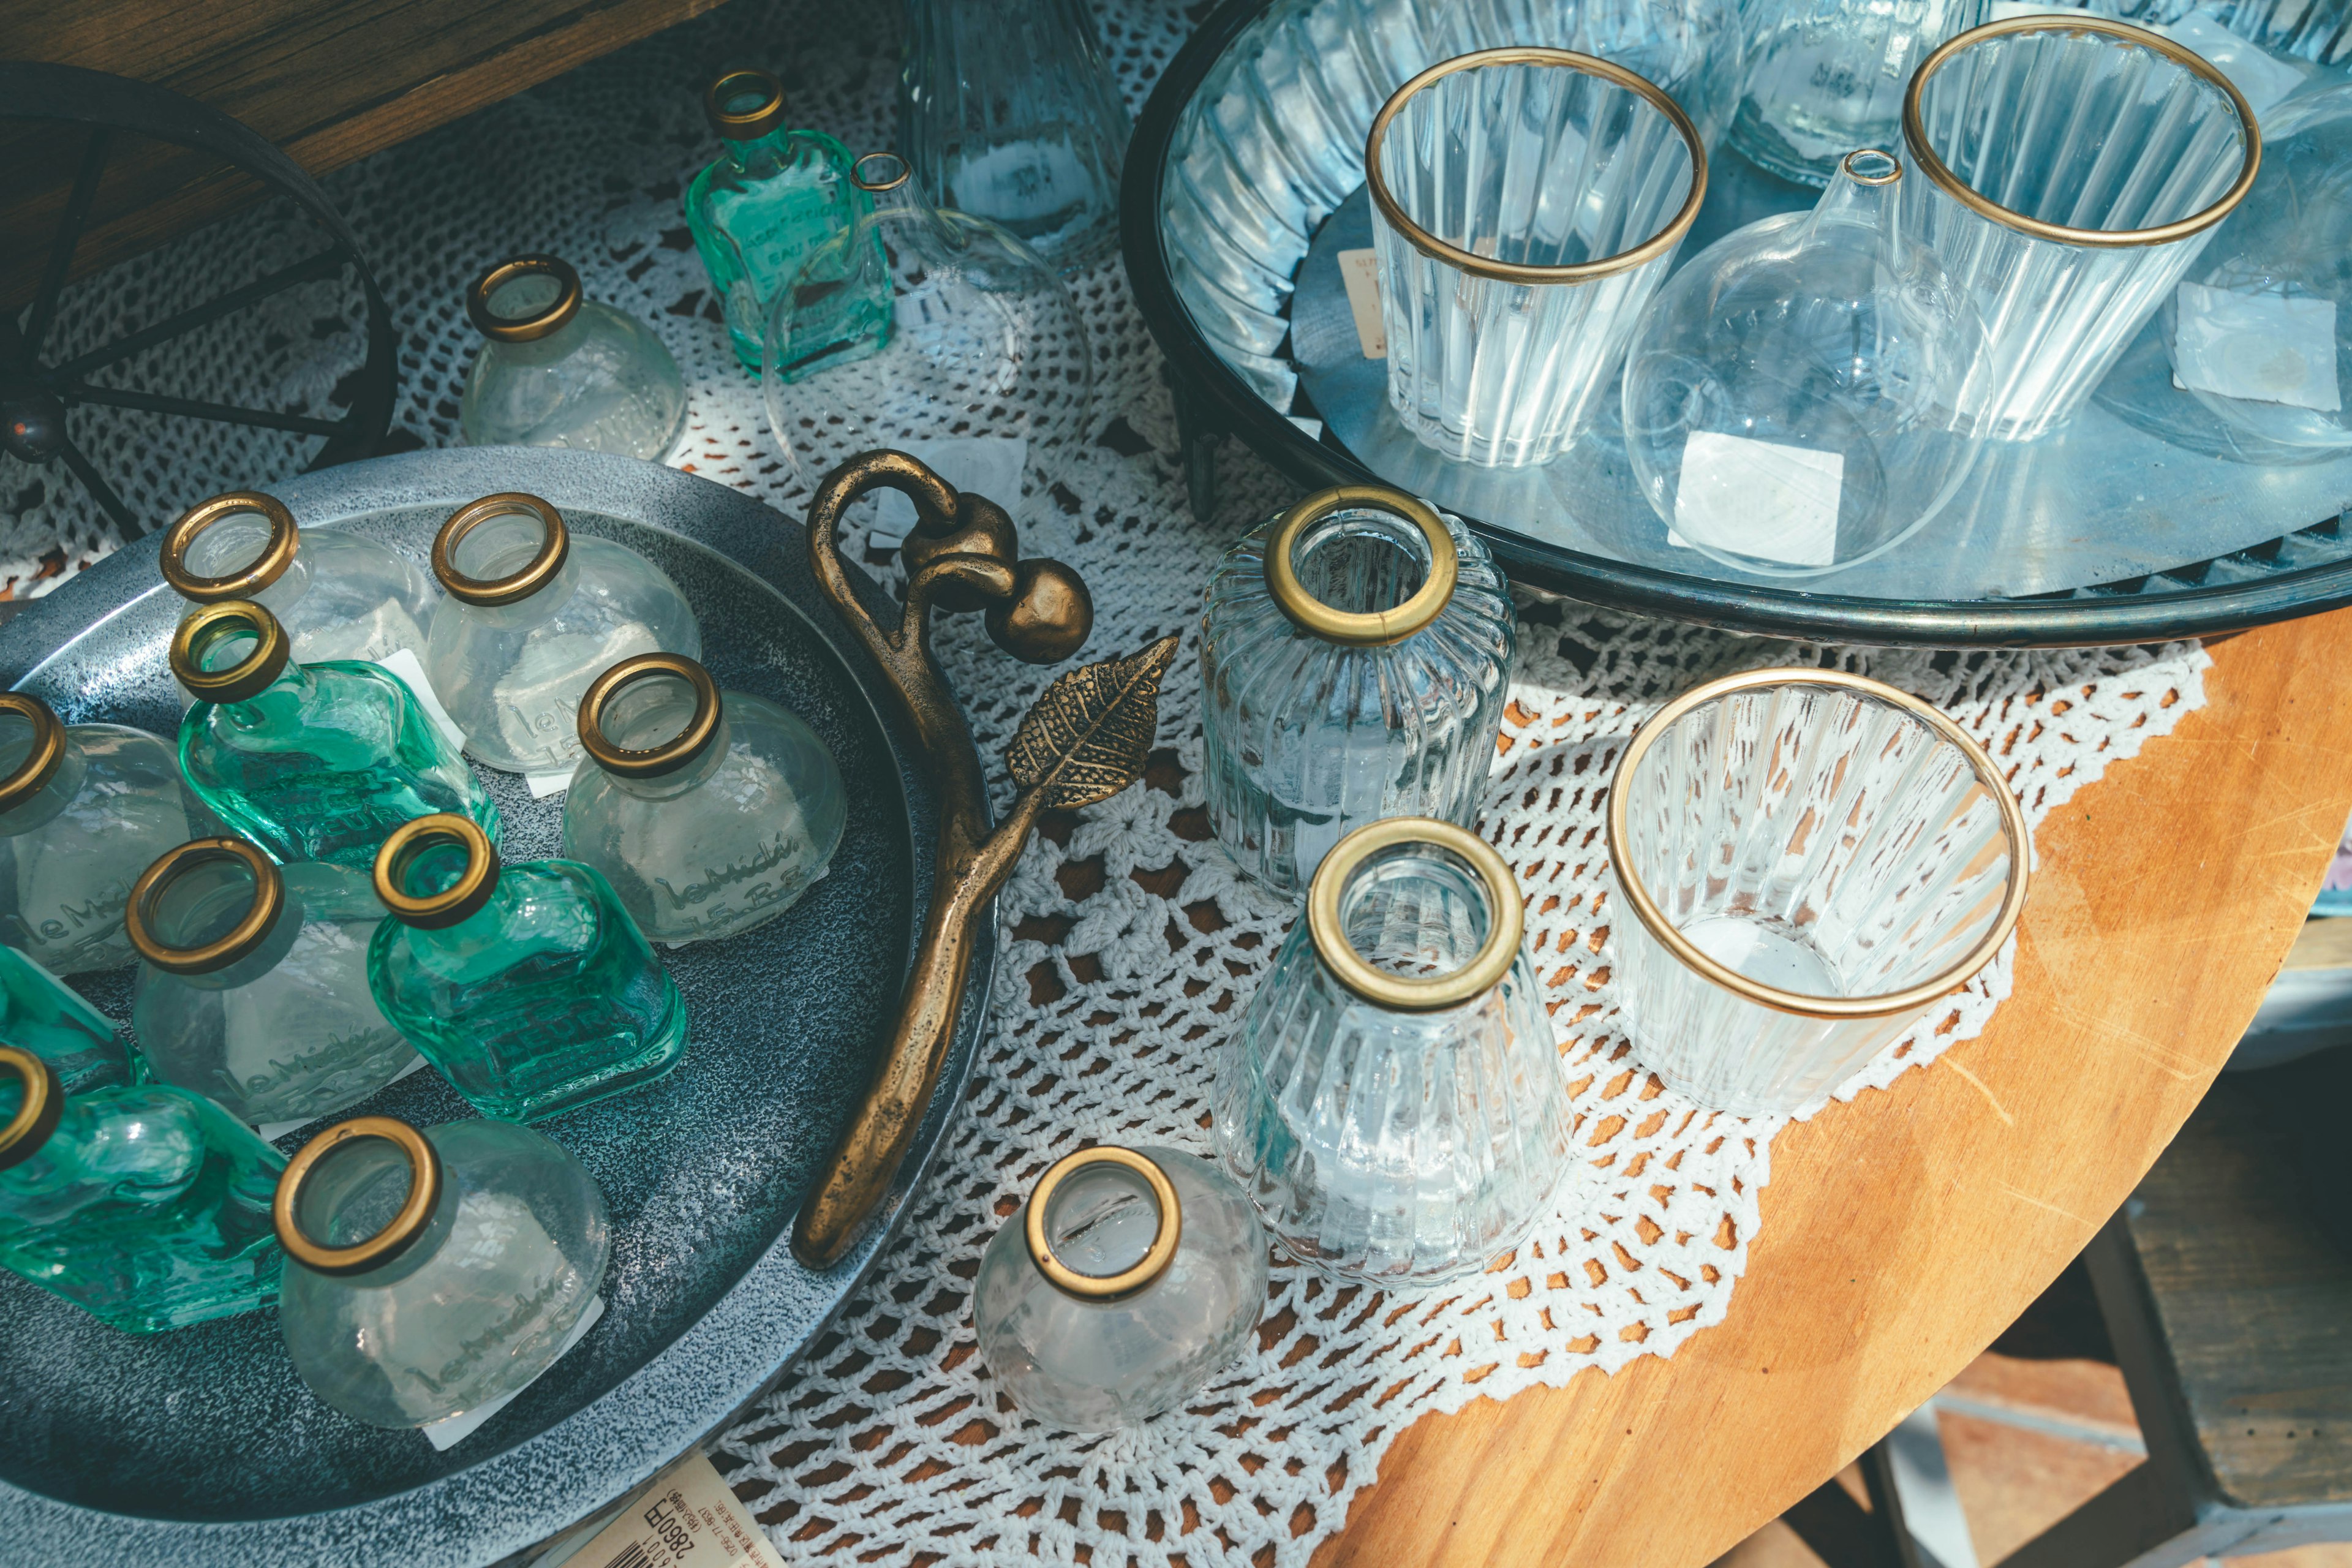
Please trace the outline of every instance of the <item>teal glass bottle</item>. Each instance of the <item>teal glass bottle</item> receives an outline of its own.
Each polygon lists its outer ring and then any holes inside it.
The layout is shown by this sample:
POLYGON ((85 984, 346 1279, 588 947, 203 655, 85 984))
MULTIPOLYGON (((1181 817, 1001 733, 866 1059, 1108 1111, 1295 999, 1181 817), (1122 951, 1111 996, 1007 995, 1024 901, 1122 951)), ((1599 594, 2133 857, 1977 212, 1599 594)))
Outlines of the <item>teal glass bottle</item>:
POLYGON ((126 1332, 152 1333, 267 1306, 278 1298, 283 1256, 275 1237, 272 1206, 285 1159, 220 1108, 200 1096, 163 1085, 111 1088, 68 1098, 53 1070, 28 1051, 0 1045, 0 1265, 126 1332))
POLYGON ((173 676, 198 700, 182 721, 179 753, 184 777, 202 802, 228 826, 282 861, 317 860, 366 871, 390 832, 416 816, 442 811, 461 811, 495 837, 499 823, 496 807, 457 749, 445 741, 416 698, 398 678, 375 664, 339 661, 305 665, 290 661, 287 636, 268 610, 249 601, 230 601, 200 607, 183 621, 171 647, 173 676))
POLYGON ((29 957, 11 947, 0 947, 0 1040, 28 1050, 57 1072, 68 1095, 127 1084, 136 1077, 129 1052, 117 1036, 113 1024, 82 997, 29 957))
POLYGON ((604 877, 589 866, 560 858, 502 866, 488 837, 468 818, 446 813, 412 821, 387 839, 375 863, 375 891, 393 913, 370 943, 370 987, 384 1015, 484 1116, 531 1122, 642 1086, 667 1073, 685 1054, 688 1025, 682 999, 604 877))
POLYGON ((684 197, 685 215, 701 260, 722 306, 733 347, 741 363, 758 372, 766 307, 779 288, 793 279, 811 252, 835 234, 849 228, 869 210, 866 197, 851 182, 851 155, 839 141, 823 132, 785 128, 782 89, 774 75, 756 69, 734 69, 720 75, 705 93, 706 116, 723 144, 722 155, 695 176, 684 197))

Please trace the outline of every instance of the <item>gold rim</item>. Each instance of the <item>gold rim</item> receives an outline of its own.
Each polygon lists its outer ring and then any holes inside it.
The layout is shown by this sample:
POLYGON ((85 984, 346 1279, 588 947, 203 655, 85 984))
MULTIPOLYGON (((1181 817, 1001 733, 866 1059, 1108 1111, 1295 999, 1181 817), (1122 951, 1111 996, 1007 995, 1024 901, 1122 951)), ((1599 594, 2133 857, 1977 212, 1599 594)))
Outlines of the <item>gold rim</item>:
POLYGON ((785 105, 780 79, 768 71, 748 68, 725 71, 715 79, 703 96, 706 117, 714 132, 726 140, 751 141, 771 133, 783 122, 785 105), (745 91, 760 94, 761 100, 752 109, 733 111, 726 107, 729 100, 745 91))
POLYGON ((568 557, 568 530, 558 510, 541 498, 521 492, 502 492, 479 499, 451 514, 436 536, 432 554, 432 570, 447 593, 464 603, 488 607, 520 602, 544 588, 561 571, 568 557), (454 558, 460 542, 477 527, 503 515, 537 517, 544 529, 541 548, 524 566, 505 577, 487 580, 469 577, 458 570, 454 558))
POLYGON ((1883 187, 1897 184, 1904 174, 1901 162, 1881 149, 1866 148, 1848 153, 1841 162, 1841 167, 1847 178, 1855 184, 1869 187, 1883 187), (1883 171, 1864 173, 1859 165, 1873 160, 1883 160, 1886 166, 1883 171))
POLYGON ((173 677, 197 700, 219 704, 243 701, 261 693, 278 679, 289 664, 291 647, 280 624, 268 609, 251 601, 230 600, 200 606, 183 619, 173 636, 169 657, 173 677), (202 660, 215 642, 243 631, 255 638, 255 647, 238 663, 220 671, 205 668, 202 660))
POLYGON ((1372 121, 1366 143, 1365 175, 1372 199, 1387 223, 1425 255, 1468 274, 1517 284, 1557 285, 1586 282, 1637 267, 1669 252, 1689 229, 1702 205, 1707 182, 1707 161, 1703 140, 1681 107, 1657 86, 1622 67, 1578 52, 1553 48, 1517 47, 1478 51, 1435 64, 1407 81, 1389 98, 1372 121), (1460 70, 1510 64, 1534 64, 1570 69, 1603 79, 1637 93, 1666 117, 1681 137, 1692 161, 1690 189, 1683 205, 1665 226, 1639 246, 1606 258, 1569 266, 1542 267, 1504 262, 1464 250, 1435 237, 1407 216, 1388 189, 1380 169, 1380 152, 1391 121, 1409 99, 1444 77, 1460 70))
POLYGON ((2242 201, 2255 182, 2262 157, 2261 132, 2250 103, 2222 72, 2192 50, 2152 32, 2124 23, 2089 16, 2041 14, 2017 16, 1986 24, 1951 38, 1924 60, 1913 76, 1904 97, 1903 127, 1906 143, 1924 173, 1948 195, 1985 219, 2042 240, 2088 247, 2125 247, 2163 244, 2190 237, 2221 221, 2242 201), (2227 94, 2245 134, 2245 150, 2240 176, 2213 205, 2186 218, 2157 227, 2133 230, 2080 229, 2032 218, 1995 203, 1961 181, 1928 144, 1924 124, 1923 96, 1928 79, 1961 50, 2002 36, 2037 32, 2094 33, 2151 50, 2189 69, 2227 94))
POLYGON ((167 529, 161 550, 161 571, 168 585, 184 597, 200 603, 249 598, 279 579, 296 558, 299 531, 290 510, 277 499, 258 491, 242 490, 217 495, 187 510, 167 529), (267 522, 268 532, 263 550, 251 565, 231 575, 210 577, 194 575, 186 566, 186 555, 203 531, 230 516, 257 513, 267 522))
POLYGON ((0 1074, 14 1076, 24 1087, 24 1095, 16 1112, 5 1126, 0 1126, 0 1172, 28 1160, 43 1147, 59 1122, 66 1096, 53 1068, 29 1051, 16 1047, 0 1045, 0 1074))
POLYGON ((25 691, 0 692, 0 713, 16 713, 32 725, 32 738, 25 760, 0 783, 0 812, 12 811, 32 800, 55 777, 65 754, 65 727, 47 702, 25 691))
POLYGON ((1524 934, 1524 905, 1507 865, 1491 845, 1457 825, 1426 817, 1398 817, 1376 822, 1348 834, 1327 854, 1310 881, 1307 904, 1308 932, 1320 962, 1342 985, 1364 999, 1391 1011, 1426 1012, 1455 1006, 1482 996, 1502 982, 1519 955, 1524 934), (1487 900, 1489 930, 1479 950, 1460 969, 1434 978, 1410 978, 1377 969, 1362 958, 1346 934, 1340 910, 1342 897, 1357 870, 1376 854, 1409 844, 1445 849, 1466 862, 1483 885, 1487 900))
POLYGON ((910 174, 910 165, 902 156, 891 152, 878 152, 863 154, 854 163, 852 173, 853 184, 870 194, 877 194, 895 189, 906 183, 910 174))
POLYGON ((1922 1006, 1963 986, 1998 953, 2020 918, 2029 879, 2030 840, 2021 805, 1977 741, 1928 702, 1870 679, 1833 670, 1778 668, 1746 672, 1704 683, 1663 709, 1636 731, 1612 774, 1606 810, 1606 845, 1616 881, 1641 923, 1683 963, 1744 999, 1780 1012, 1822 1019, 1850 1019, 1885 1016, 1922 1006), (1866 694, 1907 712, 1961 751, 2000 811, 2011 867, 2003 904, 1988 933, 1960 959, 1936 976, 1896 993, 1861 997, 1817 997, 1780 990, 1739 974, 1700 951, 1666 920, 1631 864, 1625 849, 1628 786, 1643 757, 1675 721, 1702 705, 1738 692, 1778 686, 1822 686, 1866 694))
POLYGON ((1027 1205, 1024 1234, 1032 1260, 1051 1284, 1077 1300, 1101 1302, 1119 1300, 1140 1291, 1159 1278, 1172 1261, 1181 1235, 1181 1209, 1176 1193, 1163 1171, 1149 1158, 1126 1148, 1100 1145, 1069 1153, 1048 1169, 1035 1184, 1027 1205), (1117 1165, 1140 1175, 1150 1188, 1160 1214, 1155 1236, 1142 1258, 1127 1269, 1110 1276, 1087 1275, 1068 1268, 1055 1255, 1045 1234, 1045 1214, 1052 1195, 1068 1177, 1094 1165, 1117 1165))
POLYGON ((1305 631, 1330 641, 1364 646, 1393 643, 1415 634, 1434 620, 1451 600, 1458 582, 1458 560, 1455 545, 1441 517, 1427 504, 1401 491, 1380 486, 1342 486, 1325 489, 1300 501, 1285 514, 1268 542, 1265 560, 1268 588, 1281 612, 1305 631), (1384 611, 1342 612, 1310 595, 1297 577, 1294 553, 1307 527, 1345 510, 1370 510, 1387 513, 1410 522, 1421 534, 1430 552, 1424 584, 1402 604, 1384 611))
POLYGON ((584 694, 576 712, 579 738, 589 755, 605 771, 626 777, 657 777, 680 770, 701 755, 715 739, 722 710, 720 695, 707 669, 694 659, 677 654, 651 653, 622 660, 599 676, 584 694), (693 692, 695 706, 689 721, 677 735, 656 747, 634 751, 615 744, 606 734, 602 725, 608 705, 624 689, 643 680, 666 676, 686 679, 693 692))
POLYGON ((490 267, 476 279, 466 293, 466 309, 471 323, 486 336, 497 342, 521 342, 542 339, 567 325, 578 313, 583 300, 582 285, 575 268, 561 258, 551 255, 536 254, 509 259, 490 267), (493 312, 490 302, 497 290, 509 282, 530 275, 553 278, 560 287, 553 301, 527 316, 501 316, 493 312))
POLYGON ((400 1257, 425 1233, 437 1206, 443 1177, 437 1152, 428 1139, 409 1124, 387 1116, 365 1116, 341 1122, 317 1134, 289 1161, 278 1182, 273 1205, 273 1222, 278 1237, 289 1258, 316 1272, 340 1276, 364 1272, 400 1257), (394 1143, 408 1159, 411 1178, 408 1194, 400 1210, 383 1228, 365 1240, 345 1247, 328 1247, 301 1229, 296 1212, 304 1184, 325 1157, 355 1141, 374 1137, 394 1143))
POLYGON ((416 929, 438 930, 457 924, 481 910, 497 888, 500 868, 499 854, 479 825, 460 814, 440 813, 413 819, 394 831, 380 847, 372 870, 374 890, 394 919, 416 929), (467 853, 466 869, 451 887, 438 893, 422 896, 408 894, 404 881, 417 857, 438 844, 462 845, 467 853))
POLYGON ((222 969, 251 954, 269 934, 282 912, 285 900, 282 874, 277 865, 255 845, 235 837, 213 837, 191 841, 168 851, 150 866, 134 885, 125 906, 125 930, 140 956, 155 968, 176 974, 201 974, 222 969), (246 866, 254 879, 253 903, 228 933, 210 943, 193 948, 174 947, 163 942, 154 930, 155 905, 172 884, 199 866, 230 860, 246 866))

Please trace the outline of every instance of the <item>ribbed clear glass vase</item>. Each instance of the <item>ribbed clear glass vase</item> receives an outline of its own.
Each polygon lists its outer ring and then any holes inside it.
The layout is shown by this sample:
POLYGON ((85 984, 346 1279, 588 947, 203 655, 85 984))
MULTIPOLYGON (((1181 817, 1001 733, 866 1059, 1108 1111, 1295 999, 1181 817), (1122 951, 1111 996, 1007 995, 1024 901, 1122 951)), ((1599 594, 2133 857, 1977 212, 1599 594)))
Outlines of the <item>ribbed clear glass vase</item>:
POLYGON ((1252 531, 1229 552, 1210 579, 1201 629, 1209 816, 1220 840, 1249 875, 1284 893, 1301 889, 1325 854, 1353 826, 1382 817, 1416 814, 1467 825, 1475 820, 1500 726, 1517 637, 1505 578, 1484 546, 1465 527, 1398 491, 1349 486, 1318 493, 1252 531))
POLYGON ((1948 38, 1982 22, 1992 0, 1788 0, 1755 6, 1744 64, 1744 79, 1729 131, 1730 143, 1749 161, 1783 178, 1822 186, 1832 179, 1844 155, 1860 149, 1887 149, 1898 135, 1904 92, 1921 58, 1948 38))

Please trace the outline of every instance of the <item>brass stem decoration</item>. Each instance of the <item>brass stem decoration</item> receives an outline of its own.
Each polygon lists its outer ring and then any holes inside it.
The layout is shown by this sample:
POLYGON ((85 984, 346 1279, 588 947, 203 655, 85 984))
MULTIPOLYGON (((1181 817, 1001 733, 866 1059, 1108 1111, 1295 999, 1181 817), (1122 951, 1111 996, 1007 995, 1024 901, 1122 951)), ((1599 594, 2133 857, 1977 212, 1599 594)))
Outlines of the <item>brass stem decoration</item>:
POLYGON ((793 1254, 812 1268, 834 1264, 885 1195, 925 1112, 947 1053, 962 998, 971 929, 1003 884, 1044 808, 1078 806, 1108 798, 1140 777, 1156 728, 1158 687, 1178 647, 1173 634, 1132 657, 1087 666, 1055 679, 1017 729, 1007 762, 1020 793, 1006 819, 989 833, 984 784, 971 735, 930 649, 930 609, 986 612, 987 631, 999 647, 1029 663, 1053 663, 1078 650, 1091 628, 1092 603, 1076 573, 1053 560, 1019 560, 1013 521, 992 500, 954 490, 926 466, 904 453, 877 450, 849 459, 823 480, 809 510, 809 551, 818 584, 888 676, 922 744, 940 802, 937 866, 929 912, 896 1021, 864 1100, 795 1218, 793 1254), (857 603, 834 541, 842 511, 877 487, 897 489, 913 500, 919 523, 900 549, 909 574, 898 627, 886 631, 857 603))

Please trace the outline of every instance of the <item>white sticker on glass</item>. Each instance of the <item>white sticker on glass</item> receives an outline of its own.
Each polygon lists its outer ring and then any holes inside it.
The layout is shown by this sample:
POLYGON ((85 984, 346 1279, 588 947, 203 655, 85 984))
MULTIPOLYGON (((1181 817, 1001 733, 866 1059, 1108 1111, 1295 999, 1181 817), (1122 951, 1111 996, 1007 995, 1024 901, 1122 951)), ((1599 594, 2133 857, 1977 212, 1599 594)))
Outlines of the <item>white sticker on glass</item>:
MULTIPOLYGON (((957 490, 983 496, 1011 512, 1018 511, 1026 452, 1026 437, 941 437, 901 440, 889 444, 923 462, 957 490)), ((867 548, 878 551, 895 550, 915 528, 918 519, 912 500, 895 489, 877 490, 877 514, 867 531, 867 548)))
POLYGON ((2235 399, 2274 403, 2329 413, 2341 411, 2336 335, 2336 302, 2326 299, 2289 297, 2272 291, 2241 293, 2194 283, 2182 283, 2177 298, 2175 348, 2176 378, 2182 386, 2235 399))
POLYGON ((1685 549, 1698 545, 1790 565, 1823 566, 1834 563, 1843 456, 1716 432, 1691 434, 1685 447, 1669 543, 1685 549))

